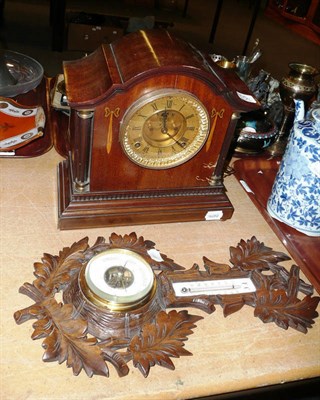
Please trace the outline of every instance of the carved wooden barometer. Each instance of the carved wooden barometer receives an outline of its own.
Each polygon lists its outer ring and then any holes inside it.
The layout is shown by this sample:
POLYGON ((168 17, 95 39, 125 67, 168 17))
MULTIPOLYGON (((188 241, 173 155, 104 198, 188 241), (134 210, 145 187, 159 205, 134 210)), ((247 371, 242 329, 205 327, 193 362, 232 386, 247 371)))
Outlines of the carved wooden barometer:
POLYGON ((231 218, 233 208, 225 192, 222 179, 225 162, 239 113, 259 108, 258 103, 235 73, 217 66, 190 45, 171 36, 168 32, 160 30, 134 32, 109 45, 104 45, 84 59, 64 62, 64 73, 66 92, 70 110, 69 131, 68 138, 70 151, 68 157, 59 167, 59 228, 64 229, 113 225, 122 225, 231 218))
POLYGON ((245 304, 255 308, 254 314, 264 322, 274 322, 280 327, 286 329, 290 327, 304 333, 311 327, 318 314, 316 310, 320 297, 312 296, 313 288, 299 278, 299 268, 293 265, 289 272, 277 263, 290 259, 283 253, 274 251, 253 237, 248 241, 241 240, 236 247, 230 247, 230 261, 232 265, 216 263, 203 256, 204 269, 195 264, 189 269, 185 269, 157 250, 152 242, 133 233, 122 236, 113 233, 108 242, 101 236, 90 248, 87 237, 64 249, 56 257, 45 253, 42 261, 34 264, 36 278, 32 284, 26 282, 19 291, 34 300, 34 304, 15 313, 15 321, 20 324, 30 319, 37 319, 33 326, 32 339, 43 339, 44 361, 66 362, 76 376, 84 369, 90 378, 93 374, 109 376, 109 364, 113 365, 121 377, 128 374, 130 360, 146 378, 152 366, 159 365, 174 370, 173 358, 192 354, 184 348, 184 343, 202 317, 190 314, 185 308, 192 307, 200 309, 210 314, 215 311, 215 305, 221 305, 225 316, 240 310, 245 304), (55 297, 62 292, 62 302, 55 297))

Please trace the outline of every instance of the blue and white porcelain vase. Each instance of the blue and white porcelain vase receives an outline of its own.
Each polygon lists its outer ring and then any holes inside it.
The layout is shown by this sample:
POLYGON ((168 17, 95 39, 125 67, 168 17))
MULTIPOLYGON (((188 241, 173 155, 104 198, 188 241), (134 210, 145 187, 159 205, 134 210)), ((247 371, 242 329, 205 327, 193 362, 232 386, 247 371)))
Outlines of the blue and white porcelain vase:
POLYGON ((287 147, 278 172, 268 201, 267 208, 268 212, 272 217, 277 219, 305 234, 311 236, 320 236, 320 124, 318 120, 314 118, 310 119, 304 119, 304 104, 302 100, 295 100, 295 118, 293 127, 291 131, 287 147))

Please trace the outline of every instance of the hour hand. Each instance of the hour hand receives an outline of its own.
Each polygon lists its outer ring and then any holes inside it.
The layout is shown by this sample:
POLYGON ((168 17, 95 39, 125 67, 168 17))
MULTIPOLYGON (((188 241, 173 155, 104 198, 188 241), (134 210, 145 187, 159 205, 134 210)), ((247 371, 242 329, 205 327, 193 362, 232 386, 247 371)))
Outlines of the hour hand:
POLYGON ((165 109, 165 111, 161 113, 161 119, 162 125, 161 132, 167 134, 168 129, 167 128, 167 123, 168 113, 165 109))

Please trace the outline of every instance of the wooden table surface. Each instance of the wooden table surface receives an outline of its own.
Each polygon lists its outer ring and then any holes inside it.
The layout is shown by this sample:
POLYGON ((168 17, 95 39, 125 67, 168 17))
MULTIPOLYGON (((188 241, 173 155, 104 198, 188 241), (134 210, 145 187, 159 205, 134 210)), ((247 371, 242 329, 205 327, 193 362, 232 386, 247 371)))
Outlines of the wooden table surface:
POLYGON ((273 183, 280 165, 280 160, 261 158, 247 158, 236 160, 233 166, 235 171, 235 175, 246 191, 247 194, 282 242, 286 247, 289 253, 294 259, 297 264, 303 271, 315 288, 320 292, 320 236, 308 236, 285 224, 270 216, 267 210, 267 203, 272 190, 273 183))
MULTIPOLYGON (((0 385, 1 399, 63 400, 118 399, 124 400, 135 399, 184 399, 253 388, 315 377, 320 375, 320 318, 316 319, 312 329, 306 334, 291 329, 283 330, 272 323, 265 324, 253 315, 253 308, 246 307, 224 319, 221 307, 209 316, 193 308, 190 313, 204 316, 184 346, 194 355, 173 360, 176 369, 172 371, 157 366, 152 368, 148 378, 144 378, 139 371, 130 364, 130 374, 120 379, 111 365, 109 378, 97 376, 89 379, 83 371, 77 378, 64 364, 42 362, 42 339, 33 341, 30 337, 33 331, 32 321, 17 326, 13 317, 14 312, 32 304, 31 300, 17 291, 23 283, 33 281, 33 263, 41 260, 43 253, 57 255, 61 249, 88 235, 91 246, 99 235, 108 238, 112 232, 123 234, 135 231, 138 235, 155 242, 157 249, 188 269, 195 263, 202 265, 203 255, 219 263, 229 263, 229 246, 236 246, 241 239, 247 240, 253 236, 275 250, 288 252, 251 201, 234 176, 226 178, 228 194, 236 210, 231 220, 221 222, 213 221, 142 226, 113 227, 85 230, 61 231, 57 230, 57 197, 56 170, 61 157, 53 149, 40 157, 20 159, 0 159, 0 229, 1 355, 0 385)), ((281 263, 288 269, 293 264, 292 260, 281 263)))

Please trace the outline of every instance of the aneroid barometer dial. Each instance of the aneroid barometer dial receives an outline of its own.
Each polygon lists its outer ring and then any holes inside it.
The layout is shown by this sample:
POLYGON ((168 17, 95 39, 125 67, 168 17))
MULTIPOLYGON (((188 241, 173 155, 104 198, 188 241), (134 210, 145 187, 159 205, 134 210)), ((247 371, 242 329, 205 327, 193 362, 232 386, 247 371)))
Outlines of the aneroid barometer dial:
POLYGON ((94 303, 101 306, 107 306, 110 310, 121 311, 139 306, 150 298, 154 291, 155 285, 155 278, 151 267, 145 260, 145 259, 134 252, 126 249, 109 249, 92 258, 87 265, 81 278, 81 282, 82 288, 86 296, 94 303))
POLYGON ((185 91, 172 89, 163 89, 138 100, 128 111, 124 117, 121 127, 121 142, 123 150, 130 159, 137 164, 144 167, 156 169, 161 169, 170 168, 181 164, 188 160, 198 153, 204 144, 208 135, 209 129, 209 118, 206 110, 202 103, 194 96, 185 91))

